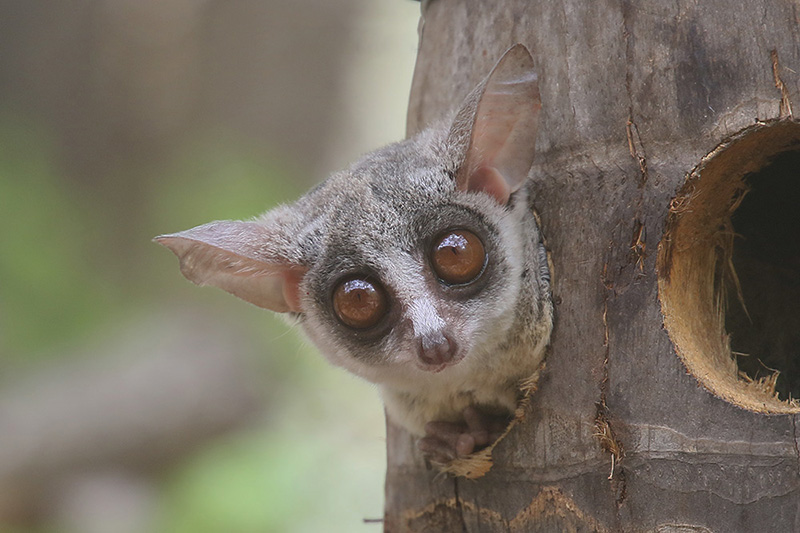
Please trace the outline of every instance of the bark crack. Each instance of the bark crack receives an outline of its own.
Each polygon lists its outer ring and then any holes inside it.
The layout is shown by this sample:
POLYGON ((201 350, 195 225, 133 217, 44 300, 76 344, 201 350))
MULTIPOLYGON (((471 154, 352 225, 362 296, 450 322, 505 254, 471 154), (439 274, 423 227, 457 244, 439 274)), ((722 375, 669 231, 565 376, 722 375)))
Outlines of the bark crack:
POLYGON ((572 92, 572 82, 570 64, 570 48, 569 29, 567 23, 566 5, 562 2, 561 7, 561 22, 560 26, 565 29, 563 55, 564 63, 566 70, 566 74, 565 78, 567 87, 566 88, 566 93, 570 102, 570 106, 572 113, 572 124, 574 128, 576 115, 575 107, 573 103, 572 92))
POLYGON ((626 1, 622 3, 622 36, 625 42, 625 87, 629 105, 629 115, 628 122, 631 123, 633 118, 632 70, 633 58, 633 45, 631 41, 630 19, 631 9, 630 2, 626 1))
POLYGON ((780 76, 780 67, 777 49, 771 49, 770 54, 773 74, 775 87, 781 92, 781 99, 779 109, 779 118, 793 117, 793 113, 788 89, 780 76))
POLYGON ((637 163, 639 168, 640 174, 639 186, 643 187, 648 178, 647 161, 646 155, 639 131, 634 119, 634 102, 632 85, 634 56, 632 37, 632 33, 630 27, 630 4, 625 2, 622 9, 623 27, 623 38, 625 41, 625 88, 628 101, 628 117, 626 125, 626 133, 630 154, 637 163))
POLYGON ((792 415, 791 419, 792 421, 792 429, 793 443, 796 456, 798 460, 798 472, 800 472, 800 448, 798 445, 797 422, 797 415, 792 415))
POLYGON ((466 532, 467 530, 465 514, 465 510, 460 497, 459 490, 459 481, 458 477, 453 477, 453 484, 454 502, 456 511, 460 519, 462 531, 466 532))
MULTIPOLYGON (((605 289, 602 317, 604 332, 604 358, 602 368, 602 377, 600 385, 600 398, 596 405, 595 430, 594 435, 598 440, 602 450, 610 454, 611 458, 611 468, 608 479, 614 492, 618 513, 627 496, 627 490, 624 471, 619 467, 624 454, 624 448, 622 443, 617 437, 614 432, 607 403, 607 387, 609 378, 610 338, 608 319, 608 306, 609 296, 614 287, 608 276, 608 260, 603 266, 602 281, 605 289)), ((613 247, 613 241, 609 241, 609 252, 613 247)))
POLYGON ((630 154, 631 156, 638 165, 640 173, 639 187, 643 187, 647 181, 648 177, 647 159, 645 150, 639 132, 638 127, 633 119, 633 105, 631 101, 629 108, 629 117, 626 124, 626 133, 630 154))
POLYGON ((647 154, 637 125, 634 119, 634 101, 632 85, 634 56, 632 37, 632 32, 630 28, 630 2, 624 2, 622 8, 623 30, 623 38, 625 42, 625 87, 628 100, 628 118, 626 124, 626 136, 630 155, 638 166, 639 175, 638 186, 640 192, 637 200, 633 223, 633 234, 630 249, 636 265, 642 274, 644 271, 644 261, 646 257, 646 238, 645 225, 643 221, 643 210, 644 188, 648 180, 647 154))

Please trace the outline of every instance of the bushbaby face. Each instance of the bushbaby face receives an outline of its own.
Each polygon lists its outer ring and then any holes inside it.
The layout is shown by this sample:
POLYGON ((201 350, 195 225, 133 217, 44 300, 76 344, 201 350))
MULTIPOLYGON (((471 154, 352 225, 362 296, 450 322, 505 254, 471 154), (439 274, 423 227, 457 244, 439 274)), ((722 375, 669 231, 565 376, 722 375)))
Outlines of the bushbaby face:
MULTIPOLYGON (((391 418, 420 435, 430 420, 457 420, 467 408, 492 406, 501 408, 501 420, 514 409, 518 382, 539 367, 551 325, 547 264, 537 225, 529 205, 525 183, 533 161, 540 103, 532 57, 521 44, 508 50, 489 75, 466 99, 450 120, 433 126, 409 139, 372 152, 345 171, 335 174, 293 204, 276 208, 251 221, 219 221, 155 239, 179 256, 182 274, 197 284, 213 284, 257 306, 295 316, 322 353, 332 362, 380 385, 391 418)), ((453 453, 464 455, 487 443, 487 434, 469 410, 470 432, 453 453)), ((442 456, 449 454, 452 438, 433 436, 424 447, 442 456)))
MULTIPOLYGON (((455 180, 441 167, 411 167, 403 157, 354 166, 348 173, 336 176, 312 193, 329 206, 323 220, 312 223, 330 229, 322 239, 309 235, 317 254, 300 286, 301 323, 316 344, 327 347, 326 353, 332 362, 377 383, 411 379, 437 379, 430 376, 437 373, 442 380, 477 355, 484 339, 491 339, 511 326, 522 266, 519 252, 522 248, 518 232, 502 228, 519 227, 516 220, 525 215, 526 202, 511 201, 504 207, 485 195, 457 190, 455 180)), ((383 153, 403 154, 403 150, 387 150, 383 153)))

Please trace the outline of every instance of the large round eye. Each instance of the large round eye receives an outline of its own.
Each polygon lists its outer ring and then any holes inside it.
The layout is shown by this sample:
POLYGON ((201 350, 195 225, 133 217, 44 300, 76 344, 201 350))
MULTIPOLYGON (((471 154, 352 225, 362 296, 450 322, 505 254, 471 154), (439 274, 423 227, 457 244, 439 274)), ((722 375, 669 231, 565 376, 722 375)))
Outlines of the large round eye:
POLYGON ((438 277, 443 281, 450 284, 464 284, 472 281, 480 275, 486 262, 486 255, 484 247, 480 239, 473 233, 466 230, 461 229, 447 231, 434 242, 431 258, 433 268, 438 277))
POLYGON ((355 329, 364 329, 375 326, 386 313, 388 308, 386 294, 380 283, 369 278, 350 278, 339 283, 333 294, 333 308, 338 318, 346 325, 355 329))

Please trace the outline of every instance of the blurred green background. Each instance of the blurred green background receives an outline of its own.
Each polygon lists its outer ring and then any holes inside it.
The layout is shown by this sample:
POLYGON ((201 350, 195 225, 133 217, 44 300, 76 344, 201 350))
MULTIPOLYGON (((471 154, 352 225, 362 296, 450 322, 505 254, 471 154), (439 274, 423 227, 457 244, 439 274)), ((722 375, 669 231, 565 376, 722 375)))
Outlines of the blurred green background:
POLYGON ((382 524, 362 521, 382 517, 385 457, 383 411, 375 388, 329 366, 296 330, 278 318, 215 289, 194 287, 180 276, 176 258, 149 239, 216 219, 248 218, 282 202, 288 202, 359 154, 403 137, 406 105, 416 51, 419 4, 408 0, 36 0, 0 1, 0 532, 378 532, 382 524))

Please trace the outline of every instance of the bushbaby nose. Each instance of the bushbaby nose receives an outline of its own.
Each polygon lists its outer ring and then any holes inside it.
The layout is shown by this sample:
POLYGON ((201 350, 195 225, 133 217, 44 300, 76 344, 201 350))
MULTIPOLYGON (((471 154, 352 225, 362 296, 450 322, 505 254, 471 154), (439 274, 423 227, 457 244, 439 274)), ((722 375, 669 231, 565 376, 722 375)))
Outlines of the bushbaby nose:
POLYGON ((419 342, 419 356, 420 360, 429 365, 439 365, 451 362, 457 351, 457 346, 454 340, 448 335, 440 331, 428 334, 422 337, 419 342))

